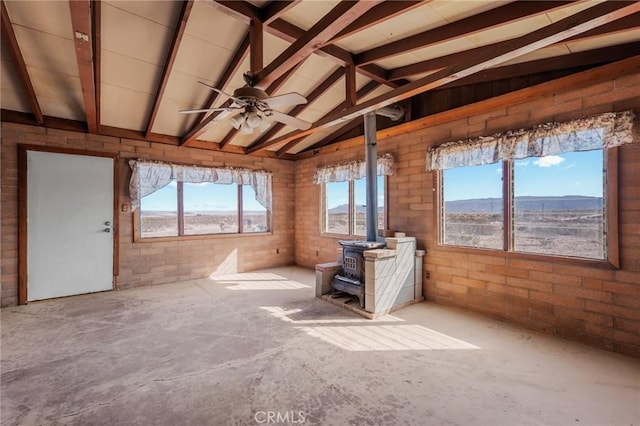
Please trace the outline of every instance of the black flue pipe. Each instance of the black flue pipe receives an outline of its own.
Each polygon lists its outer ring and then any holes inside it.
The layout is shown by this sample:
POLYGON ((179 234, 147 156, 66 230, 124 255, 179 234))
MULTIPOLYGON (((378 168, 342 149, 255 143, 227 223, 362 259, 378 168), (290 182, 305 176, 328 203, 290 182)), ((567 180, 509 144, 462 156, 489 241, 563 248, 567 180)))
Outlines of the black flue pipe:
POLYGON ((404 116, 405 109, 397 104, 381 108, 373 112, 366 113, 364 116, 364 123, 366 174, 366 235, 367 241, 376 242, 377 238, 378 207, 377 202, 377 161, 376 114, 390 118, 393 121, 397 121, 404 116))
POLYGON ((364 115, 364 125, 365 143, 366 151, 365 155, 366 167, 366 235, 367 241, 377 241, 377 171, 377 150, 376 127, 376 116, 375 112, 369 112, 364 115))

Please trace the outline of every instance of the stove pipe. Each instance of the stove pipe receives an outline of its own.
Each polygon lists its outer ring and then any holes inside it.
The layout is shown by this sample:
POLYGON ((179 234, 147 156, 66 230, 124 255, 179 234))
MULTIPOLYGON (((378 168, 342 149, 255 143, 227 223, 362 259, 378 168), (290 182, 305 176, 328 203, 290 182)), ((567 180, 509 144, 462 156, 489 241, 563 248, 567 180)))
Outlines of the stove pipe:
POLYGON ((376 114, 387 117, 394 121, 398 120, 404 116, 404 108, 397 105, 382 107, 374 112, 365 113, 364 118, 364 122, 366 173, 366 237, 367 241, 377 241, 377 214, 378 210, 377 201, 377 149, 376 126, 376 114))
POLYGON ((376 128, 376 116, 375 112, 369 112, 364 115, 364 122, 365 144, 366 150, 365 154, 366 166, 366 237, 367 241, 377 241, 377 212, 378 208, 377 203, 377 151, 376 128))

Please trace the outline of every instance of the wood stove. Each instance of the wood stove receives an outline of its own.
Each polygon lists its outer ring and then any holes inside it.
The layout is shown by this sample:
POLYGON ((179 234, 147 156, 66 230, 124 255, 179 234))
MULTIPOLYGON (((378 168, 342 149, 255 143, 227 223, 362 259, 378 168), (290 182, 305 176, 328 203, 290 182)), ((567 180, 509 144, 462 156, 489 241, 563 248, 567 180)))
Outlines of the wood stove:
POLYGON ((365 268, 364 251, 368 250, 384 248, 387 244, 383 242, 361 241, 337 241, 343 248, 343 266, 342 274, 336 275, 332 283, 332 295, 337 291, 341 291, 357 297, 361 308, 364 308, 365 292, 365 268))

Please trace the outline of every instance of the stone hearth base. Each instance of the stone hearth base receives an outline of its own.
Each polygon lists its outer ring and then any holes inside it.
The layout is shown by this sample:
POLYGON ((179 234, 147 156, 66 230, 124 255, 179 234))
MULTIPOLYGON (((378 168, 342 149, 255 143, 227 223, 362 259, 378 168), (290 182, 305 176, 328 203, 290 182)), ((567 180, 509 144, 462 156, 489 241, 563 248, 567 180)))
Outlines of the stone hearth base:
POLYGON ((338 294, 332 297, 331 294, 322 295, 321 299, 330 303, 351 311, 364 317, 370 319, 375 319, 417 303, 424 301, 424 297, 420 297, 398 305, 388 310, 376 313, 372 313, 360 308, 357 297, 345 294, 338 294))

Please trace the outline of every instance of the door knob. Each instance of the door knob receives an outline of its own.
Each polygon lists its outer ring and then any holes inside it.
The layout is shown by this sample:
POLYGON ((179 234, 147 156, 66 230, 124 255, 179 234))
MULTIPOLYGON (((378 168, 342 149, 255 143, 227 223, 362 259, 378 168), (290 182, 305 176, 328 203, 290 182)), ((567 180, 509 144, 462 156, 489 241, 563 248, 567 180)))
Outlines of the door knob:
POLYGON ((108 226, 106 229, 105 227, 103 231, 106 233, 110 233, 111 231, 111 230, 108 226))
POLYGON ((111 224, 111 222, 109 221, 107 221, 103 224, 106 226, 110 226, 111 224))

